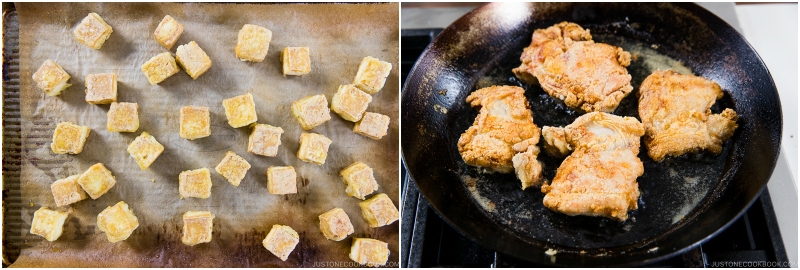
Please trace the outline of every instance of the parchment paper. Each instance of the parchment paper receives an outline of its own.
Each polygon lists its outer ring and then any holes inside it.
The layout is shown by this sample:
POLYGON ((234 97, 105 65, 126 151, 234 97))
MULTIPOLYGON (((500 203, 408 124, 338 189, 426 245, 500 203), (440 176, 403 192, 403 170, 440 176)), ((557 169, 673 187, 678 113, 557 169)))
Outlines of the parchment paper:
POLYGON ((17 3, 20 25, 20 72, 23 155, 21 192, 27 207, 22 212, 24 243, 20 256, 12 267, 128 267, 135 266, 156 267, 357 266, 348 258, 352 237, 369 237, 388 242, 391 252, 388 266, 397 267, 399 223, 371 229, 360 214, 359 199, 348 197, 338 171, 360 160, 373 168, 382 193, 386 193, 399 206, 398 103, 399 91, 398 66, 398 4, 225 4, 17 3), (308 95, 323 94, 330 100, 340 84, 351 83, 364 56, 372 56, 394 64, 382 91, 374 94, 368 110, 390 116, 388 135, 376 141, 352 132, 353 124, 332 113, 332 119, 311 131, 333 139, 325 165, 320 166, 299 160, 296 156, 301 127, 290 114, 290 103, 308 95), (139 68, 154 55, 167 51, 154 40, 153 33, 158 23, 168 13, 186 27, 171 53, 180 45, 196 41, 213 62, 211 69, 194 81, 183 71, 152 87, 139 68), (222 99, 252 92, 260 122, 284 128, 277 157, 257 156, 246 151, 250 128, 230 128, 224 113, 222 99), (113 133, 106 131, 106 114, 110 106, 86 104, 84 80, 87 74, 113 72, 118 75, 118 101, 139 103, 140 128, 136 133, 113 133), (88 199, 66 207, 56 207, 49 186, 55 180, 78 174, 97 162, 106 164, 118 181, 110 191, 96 200, 88 199), (128 240, 111 244, 96 226, 96 214, 122 200, 129 204, 141 223, 128 240), (238 30, 247 23, 264 26, 274 33, 266 59, 262 63, 241 62, 234 53, 238 30), (56 155, 50 149, 53 130, 63 120, 91 127, 92 131, 80 155, 56 155), (211 109, 212 136, 191 141, 179 137, 179 107, 188 105, 207 106, 211 109), (181 244, 182 214, 189 210, 210 211, 214 214, 212 242, 191 247, 181 244), (31 76, 46 59, 54 60, 71 75, 71 86, 58 97, 49 97, 33 86, 31 76), (61 237, 52 243, 28 232, 33 212, 42 206, 70 212, 61 237), (74 28, 89 12, 97 12, 114 30, 100 50, 93 50, 77 42, 71 35, 74 28), (273 224, 289 225, 299 233, 301 241, 285 263, 267 251, 261 243, 273 224), (212 170, 212 191, 209 199, 179 198, 178 173, 204 167, 212 170), (354 226, 355 234, 340 242, 326 240, 319 230, 318 215, 335 207, 344 208, 354 226), (152 134, 166 149, 148 170, 141 171, 125 149, 143 130, 152 134), (309 46, 311 55, 310 75, 282 77, 279 54, 287 46, 309 46), (269 166, 294 166, 298 176, 298 193, 290 195, 268 194, 265 173, 269 166), (252 166, 239 187, 234 187, 213 170, 229 149, 248 160, 252 166))

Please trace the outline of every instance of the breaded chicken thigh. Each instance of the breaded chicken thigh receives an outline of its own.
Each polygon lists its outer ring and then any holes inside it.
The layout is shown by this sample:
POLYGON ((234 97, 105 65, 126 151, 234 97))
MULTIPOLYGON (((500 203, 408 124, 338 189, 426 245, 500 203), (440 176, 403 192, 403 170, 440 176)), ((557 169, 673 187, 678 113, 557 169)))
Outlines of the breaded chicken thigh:
POLYGON ((457 145, 462 158, 468 165, 489 168, 496 172, 509 173, 516 167, 524 167, 526 176, 523 182, 523 189, 530 185, 538 184, 541 167, 536 159, 539 150, 537 146, 540 134, 540 128, 533 123, 533 117, 527 100, 524 95, 524 89, 516 86, 493 86, 477 90, 469 95, 466 100, 473 107, 481 109, 472 126, 467 129, 460 137, 457 145), (517 152, 523 152, 519 160, 516 164, 512 161, 517 152))
POLYGON ((637 201, 640 194, 636 179, 644 173, 643 164, 637 156, 639 152, 640 138, 644 133, 644 126, 633 117, 622 117, 600 112, 593 112, 580 117, 564 128, 544 127, 543 133, 547 146, 548 152, 563 150, 564 154, 574 150, 563 162, 558 169, 556 175, 550 184, 544 183, 541 189, 545 196, 542 203, 549 209, 569 215, 601 216, 624 221, 628 218, 628 211, 638 209, 637 201))
POLYGON ((661 161, 667 156, 678 156, 686 153, 707 150, 718 155, 722 149, 722 143, 731 137, 738 126, 736 122, 738 118, 736 112, 731 109, 725 109, 719 114, 712 114, 710 108, 719 99, 723 97, 723 92, 718 84, 701 77, 690 75, 683 75, 671 70, 657 70, 643 81, 639 93, 639 113, 646 130, 644 141, 648 149, 648 155, 656 161, 661 161))
POLYGON ((567 106, 587 112, 611 112, 619 105, 620 101, 632 91, 631 78, 626 68, 630 63, 631 54, 618 47, 607 44, 594 42, 590 33, 575 23, 563 22, 547 28, 535 30, 532 39, 530 46, 525 48, 520 58, 523 64, 513 70, 516 76, 525 82, 533 84, 539 83, 550 96, 563 100, 567 106))

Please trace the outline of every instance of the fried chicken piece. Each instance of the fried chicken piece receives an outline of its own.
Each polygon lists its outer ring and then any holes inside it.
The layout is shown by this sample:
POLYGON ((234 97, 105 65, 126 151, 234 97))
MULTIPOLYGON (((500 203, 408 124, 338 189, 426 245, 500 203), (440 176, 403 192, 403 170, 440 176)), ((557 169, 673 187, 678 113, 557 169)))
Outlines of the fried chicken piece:
POLYGON ((718 155, 722 150, 722 143, 730 138, 738 126, 736 122, 738 117, 735 111, 731 109, 725 109, 719 114, 712 114, 710 108, 719 99, 723 97, 723 92, 718 84, 701 77, 690 75, 683 75, 671 70, 657 70, 643 81, 639 93, 639 113, 646 130, 644 141, 648 149, 648 155, 656 161, 661 161, 667 156, 679 156, 686 153, 707 150, 718 155))
POLYGON ((574 23, 563 22, 545 29, 535 29, 532 39, 531 45, 525 48, 520 58, 523 64, 513 70, 516 76, 525 82, 533 84, 539 83, 550 96, 563 100, 567 106, 587 112, 611 112, 619 105, 620 101, 632 91, 631 78, 626 68, 630 63, 631 55, 618 47, 607 44, 594 42, 589 31, 574 23))
POLYGON ((524 95, 524 89, 516 86, 492 86, 477 90, 468 96, 466 100, 471 106, 480 108, 480 112, 473 124, 460 137, 458 143, 458 149, 463 159, 468 165, 489 168, 496 172, 509 173, 516 168, 522 182, 523 189, 532 185, 536 185, 540 182, 541 166, 536 159, 539 151, 537 145, 540 134, 540 128, 533 123, 533 117, 527 100, 524 95))
POLYGON ((536 159, 540 151, 536 145, 539 140, 538 134, 534 137, 523 141, 512 146, 512 149, 518 153, 513 156, 512 161, 517 177, 521 182, 522 189, 524 190, 528 187, 541 185, 543 179, 541 174, 542 170, 542 164, 536 159))
POLYGON ((637 201, 640 194, 636 179, 644 173, 643 164, 638 157, 640 137, 644 135, 644 126, 633 117, 622 117, 600 112, 593 112, 580 117, 564 128, 545 127, 544 135, 547 145, 554 143, 565 147, 552 146, 552 149, 563 149, 567 152, 574 148, 573 153, 565 159, 558 169, 555 177, 550 184, 544 183, 540 191, 546 194, 543 200, 544 205, 549 209, 569 215, 601 216, 624 221, 628 219, 628 211, 638 209, 637 201))

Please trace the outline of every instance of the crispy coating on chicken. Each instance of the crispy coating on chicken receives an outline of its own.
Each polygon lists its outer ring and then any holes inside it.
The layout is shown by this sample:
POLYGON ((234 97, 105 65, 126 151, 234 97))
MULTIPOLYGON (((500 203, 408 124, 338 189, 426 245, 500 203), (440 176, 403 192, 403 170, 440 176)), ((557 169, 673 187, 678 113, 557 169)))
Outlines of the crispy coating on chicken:
POLYGON ((563 100, 567 106, 587 112, 611 112, 619 105, 620 101, 632 91, 631 78, 626 68, 630 63, 631 55, 618 47, 607 44, 594 42, 589 31, 574 23, 563 22, 545 29, 536 29, 533 35, 531 45, 525 48, 520 58, 523 64, 513 70, 516 76, 526 82, 534 84, 538 82, 549 95, 563 100))
MULTIPOLYGON (((529 109, 529 104, 524 95, 524 89, 516 86, 492 86, 477 90, 468 96, 466 100, 471 106, 480 108, 480 112, 472 126, 467 129, 460 137, 457 145, 463 159, 468 165, 489 168, 496 172, 509 173, 516 167, 535 167, 536 157, 539 149, 535 146, 539 139, 541 129, 533 123, 532 113, 529 109), (518 151, 525 155, 517 159, 520 165, 516 166, 512 160, 518 151), (520 150, 515 151, 514 146, 520 150)), ((531 169, 530 175, 540 174, 531 169)), ((528 186, 523 179, 523 188, 528 186)))
POLYGON ((566 158, 558 169, 555 177, 550 184, 544 183, 541 189, 545 195, 543 203, 549 209, 569 215, 601 216, 624 221, 628 219, 628 211, 638 209, 637 201, 640 194, 636 179, 644 173, 643 164, 638 157, 640 136, 644 135, 644 126, 633 117, 622 117, 600 112, 593 112, 577 118, 575 122, 563 128, 545 127, 544 137, 547 145, 554 144, 564 146, 564 148, 553 146, 553 149, 563 149, 567 152, 574 149, 571 155, 566 158))
POLYGON ((738 117, 735 111, 731 109, 725 109, 719 114, 712 114, 710 108, 719 99, 723 97, 723 92, 718 84, 701 77, 690 75, 683 75, 671 70, 657 70, 643 81, 639 93, 639 113, 646 130, 644 141, 648 149, 648 155, 656 161, 661 161, 667 156, 679 156, 686 153, 707 150, 718 155, 722 150, 722 143, 730 138, 738 126, 736 122, 738 117))
POLYGON ((512 146, 512 149, 518 153, 513 156, 512 161, 517 177, 521 182, 522 189, 524 190, 528 187, 541 185, 543 179, 542 174, 542 165, 537 159, 540 150, 536 145, 539 140, 538 134, 534 137, 523 141, 512 146))

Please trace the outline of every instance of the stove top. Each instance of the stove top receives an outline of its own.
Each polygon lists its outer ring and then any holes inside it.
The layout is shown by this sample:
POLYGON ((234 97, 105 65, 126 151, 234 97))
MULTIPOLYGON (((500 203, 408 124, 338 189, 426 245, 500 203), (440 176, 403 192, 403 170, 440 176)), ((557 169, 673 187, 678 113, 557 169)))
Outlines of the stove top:
MULTIPOLYGON (((415 183, 402 167, 402 212, 401 267, 541 267, 541 266, 483 247, 461 234, 441 219, 418 190, 415 183)), ((764 189, 761 195, 745 214, 719 234, 698 247, 671 258, 642 266, 649 267, 764 267, 787 266, 774 262, 788 262, 788 260, 768 190, 764 189)), ((401 30, 401 74, 403 82, 419 56, 433 39, 442 29, 401 30)))

